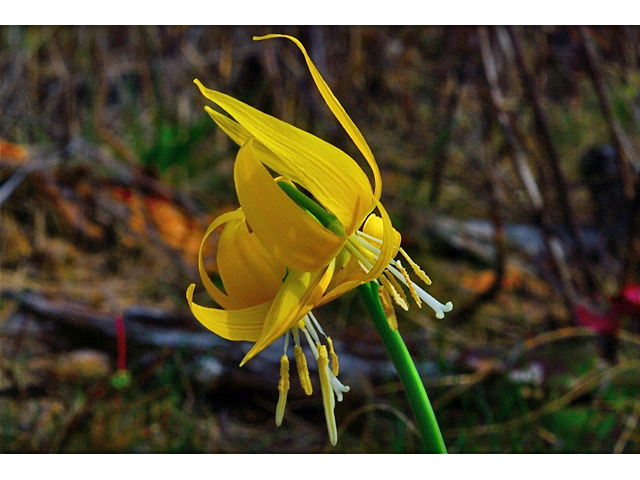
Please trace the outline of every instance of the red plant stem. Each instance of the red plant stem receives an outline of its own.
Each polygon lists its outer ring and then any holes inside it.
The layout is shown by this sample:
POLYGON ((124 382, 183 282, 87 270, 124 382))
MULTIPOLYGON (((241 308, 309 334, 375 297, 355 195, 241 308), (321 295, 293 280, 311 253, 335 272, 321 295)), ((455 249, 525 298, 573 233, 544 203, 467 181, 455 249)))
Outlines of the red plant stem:
POLYGON ((115 320, 117 339, 117 370, 126 370, 126 340, 124 320, 122 315, 115 316, 115 320))

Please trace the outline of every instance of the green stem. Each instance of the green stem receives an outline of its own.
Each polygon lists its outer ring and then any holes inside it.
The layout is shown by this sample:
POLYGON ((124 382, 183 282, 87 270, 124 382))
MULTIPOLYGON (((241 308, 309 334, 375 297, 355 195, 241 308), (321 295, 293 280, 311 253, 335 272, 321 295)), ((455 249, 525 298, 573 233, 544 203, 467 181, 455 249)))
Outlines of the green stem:
POLYGON ((282 180, 277 182, 281 189, 299 206, 307 211, 315 217, 323 226, 337 235, 342 237, 346 237, 346 233, 344 227, 337 217, 326 210, 320 205, 292 185, 282 180))
POLYGON ((428 453, 447 453, 443 438, 428 397, 414 363, 399 333, 390 329, 378 295, 378 285, 374 282, 358 286, 358 288, 380 337, 391 358, 400 379, 404 387, 428 453))

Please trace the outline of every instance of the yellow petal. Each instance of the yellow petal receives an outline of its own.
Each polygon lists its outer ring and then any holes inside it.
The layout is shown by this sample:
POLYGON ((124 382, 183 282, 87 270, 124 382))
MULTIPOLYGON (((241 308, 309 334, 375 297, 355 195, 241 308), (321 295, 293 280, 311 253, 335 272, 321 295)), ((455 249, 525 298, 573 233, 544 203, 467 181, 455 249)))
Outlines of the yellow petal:
MULTIPOLYGON (((366 234, 376 238, 382 240, 384 233, 383 221, 380 217, 374 214, 370 214, 367 218, 363 227, 362 230, 366 234)), ((394 257, 397 252, 401 243, 401 235, 397 230, 393 229, 393 235, 394 257)), ((371 241, 371 243, 378 249, 380 244, 375 242, 371 241)))
POLYGON ((218 269, 226 292, 238 309, 253 306, 273 299, 282 285, 283 279, 286 273, 286 267, 267 252, 260 242, 256 239, 254 234, 248 231, 246 221, 242 219, 227 223, 221 235, 218 245, 217 259, 218 269))
POLYGON ((272 34, 264 36, 258 37, 253 37, 254 42, 274 38, 285 38, 290 40, 296 44, 303 54, 308 67, 313 78, 323 98, 330 109, 361 152, 369 164, 374 174, 374 194, 379 200, 381 192, 381 179, 378 167, 374 157, 366 141, 361 133, 332 92, 318 71, 308 55, 303 45, 295 38, 287 35, 277 34, 272 34))
MULTIPOLYGON (((221 129, 240 147, 244 145, 252 136, 245 128, 232 119, 214 110, 208 106, 205 106, 204 109, 221 129)), ((283 162, 257 140, 254 140, 254 147, 256 155, 260 161, 276 171, 286 171, 288 166, 283 162)))
POLYGON ((195 80, 203 95, 225 110, 253 137, 274 154, 260 159, 269 167, 307 189, 323 206, 341 221, 348 235, 352 234, 373 208, 373 193, 368 178, 356 162, 341 150, 315 136, 257 110, 227 95, 205 88, 199 81, 195 80))
MULTIPOLYGON (((277 171, 287 171, 287 167, 281 162, 281 160, 255 139, 241 126, 236 122, 206 106, 205 109, 222 130, 230 136, 237 144, 241 146, 249 140, 253 139, 254 154, 259 161, 277 171)), ((317 210, 309 211, 318 218, 325 227, 344 238, 346 235, 343 224, 337 218, 321 207, 327 215, 332 215, 336 222, 332 220, 330 225, 322 221, 322 219, 316 215, 317 210)), ((298 189, 288 177, 284 176, 279 176, 276 180, 283 180, 298 190, 298 189)), ((312 204, 317 205, 316 202, 311 201, 312 204)), ((300 206, 305 207, 296 201, 300 206)))
POLYGON ((250 227, 266 250, 291 269, 306 271, 316 271, 327 265, 338 253, 346 239, 338 236, 327 229, 286 195, 276 183, 264 166, 256 159, 252 138, 239 151, 236 159, 234 173, 238 198, 250 227))
POLYGON ((195 304, 192 300, 195 284, 191 284, 186 293, 186 297, 193 315, 208 329, 214 333, 226 339, 234 341, 250 341, 254 342, 258 339, 263 328, 264 321, 271 307, 271 301, 244 309, 234 310, 224 310, 205 307, 195 304))
POLYGON ((393 227, 389 216, 382 204, 378 199, 373 199, 380 214, 382 222, 382 235, 381 237, 382 243, 379 256, 371 271, 362 279, 362 284, 378 278, 387 267, 394 256, 394 247, 395 243, 398 239, 394 233, 397 233, 393 227))
POLYGON ((206 231, 201 242, 198 259, 198 268, 202 282, 206 290, 215 302, 225 309, 233 309, 238 308, 234 301, 216 287, 210 279, 204 267, 202 252, 203 247, 209 235, 218 227, 232 220, 244 220, 245 216, 241 209, 226 213, 216 218, 211 224, 206 231))
POLYGON ((264 326, 259 338, 241 362, 241 366, 267 346, 272 343, 291 328, 313 308, 323 295, 332 277, 335 265, 333 261, 324 271, 309 273, 294 270, 290 270, 281 289, 273 302, 264 322, 264 326))
MULTIPOLYGON (((356 258, 349 252, 347 248, 343 248, 336 259, 336 272, 333 277, 327 290, 327 295, 331 295, 331 292, 339 285, 348 281, 357 280, 363 277, 365 273, 360 266, 356 258)), ((322 304, 327 303, 324 297, 321 302, 322 304)))

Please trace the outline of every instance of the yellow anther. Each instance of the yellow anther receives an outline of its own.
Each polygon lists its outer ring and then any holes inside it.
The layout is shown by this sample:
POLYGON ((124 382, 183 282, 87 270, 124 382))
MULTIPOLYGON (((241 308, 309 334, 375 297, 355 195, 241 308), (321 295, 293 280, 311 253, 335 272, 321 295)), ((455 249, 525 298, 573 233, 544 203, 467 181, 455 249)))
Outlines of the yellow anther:
POLYGON ((432 282, 425 272, 421 269, 419 265, 413 261, 405 251, 401 247, 400 251, 401 253, 411 266, 415 274, 427 285, 431 285, 432 282))
POLYGON ((408 273, 399 260, 397 260, 396 265, 398 269, 402 274, 414 300, 420 309, 422 303, 413 285, 413 282, 411 281, 408 273))
POLYGON ((403 289, 393 275, 392 275, 387 269, 383 274, 389 281, 394 287, 395 289, 405 302, 406 306, 405 310, 408 310, 408 301, 403 289))
POLYGON ((290 387, 289 374, 289 363, 287 355, 282 355, 281 359, 280 376, 280 380, 278 385, 279 397, 276 410, 276 425, 280 426, 282 422, 284 414, 288 392, 290 387))
POLYGON ((329 346, 329 352, 331 356, 331 360, 332 372, 337 378, 339 371, 339 364, 337 355, 335 352, 333 345, 332 339, 329 337, 327 337, 327 341, 329 346))
POLYGON ((404 293, 400 287, 396 288, 397 282, 395 286, 390 282, 390 278, 383 273, 378 279, 386 291, 387 295, 391 295, 396 303, 397 304, 406 311, 407 311, 409 307, 406 297, 404 293))
POLYGON ((329 437, 331 444, 335 446, 337 442, 337 429, 334 412, 335 402, 334 393, 331 386, 329 369, 328 365, 329 361, 326 346, 317 344, 319 355, 318 360, 318 367, 325 415, 329 437))
POLYGON ((398 327, 397 320, 393 306, 389 294, 383 285, 378 290, 378 295, 382 305, 389 326, 392 331, 396 331, 398 327))
POLYGON ((311 395, 313 390, 308 369, 306 358, 301 348, 297 344, 294 348, 294 354, 297 368, 301 385, 307 395, 311 395))

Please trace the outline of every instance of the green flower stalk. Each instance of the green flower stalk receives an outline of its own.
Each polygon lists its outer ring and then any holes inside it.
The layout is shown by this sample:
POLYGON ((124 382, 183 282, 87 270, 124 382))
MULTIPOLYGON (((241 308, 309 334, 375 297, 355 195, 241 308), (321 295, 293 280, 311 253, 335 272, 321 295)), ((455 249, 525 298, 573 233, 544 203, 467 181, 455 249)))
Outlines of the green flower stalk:
POLYGON ((443 438, 428 397, 414 363, 398 331, 391 329, 378 294, 379 287, 375 281, 359 286, 358 290, 365 304, 385 348, 389 354, 400 379, 404 387, 417 423, 422 436, 423 442, 428 453, 447 453, 443 438))

